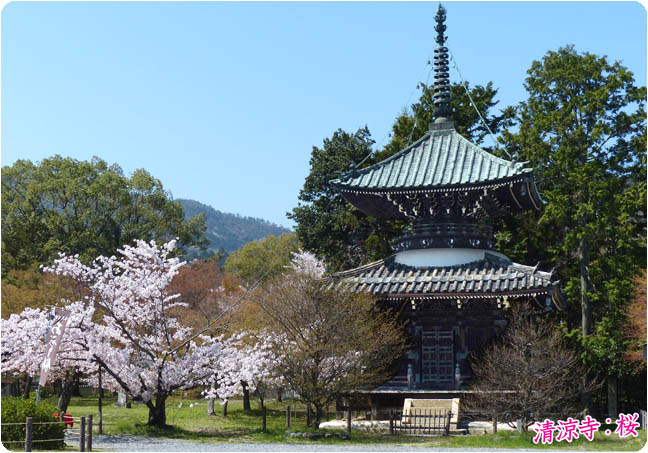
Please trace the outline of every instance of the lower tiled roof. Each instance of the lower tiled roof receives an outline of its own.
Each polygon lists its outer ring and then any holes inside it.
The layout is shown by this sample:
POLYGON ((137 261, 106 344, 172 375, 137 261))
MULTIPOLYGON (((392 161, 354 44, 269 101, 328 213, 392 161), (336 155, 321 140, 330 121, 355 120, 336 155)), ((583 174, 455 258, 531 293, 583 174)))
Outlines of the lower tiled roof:
POLYGON ((394 256, 354 269, 333 274, 333 277, 351 285, 352 290, 356 292, 368 292, 383 298, 417 297, 426 298, 482 298, 508 296, 513 297, 544 295, 560 297, 559 282, 551 280, 553 273, 540 271, 534 267, 522 265, 486 252, 484 259, 464 264, 445 267, 414 267, 396 263, 394 256))

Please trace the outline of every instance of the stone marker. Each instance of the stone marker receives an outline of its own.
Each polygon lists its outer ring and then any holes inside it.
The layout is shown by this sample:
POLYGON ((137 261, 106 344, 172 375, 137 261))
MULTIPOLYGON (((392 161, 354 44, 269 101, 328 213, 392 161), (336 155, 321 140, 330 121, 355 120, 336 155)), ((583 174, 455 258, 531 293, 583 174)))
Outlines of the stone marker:
POLYGON ((130 405, 127 401, 127 397, 126 393, 122 391, 118 391, 118 400, 114 405, 115 408, 128 408, 131 406, 130 405))

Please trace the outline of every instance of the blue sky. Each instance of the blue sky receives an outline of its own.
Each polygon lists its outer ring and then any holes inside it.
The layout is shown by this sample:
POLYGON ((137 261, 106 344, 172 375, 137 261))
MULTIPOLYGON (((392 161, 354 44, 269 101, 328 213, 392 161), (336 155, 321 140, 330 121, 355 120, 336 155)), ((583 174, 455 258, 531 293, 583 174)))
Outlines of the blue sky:
MULTIPOLYGON (((137 2, 111 3, 13 2, 2 9, 1 52, 1 157, 3 167, 19 159, 39 160, 57 154, 87 161, 94 155, 122 166, 126 174, 143 167, 159 179, 175 198, 192 198, 224 211, 259 217, 290 227, 284 214, 296 205, 298 192, 307 173, 311 149, 339 128, 351 131, 368 124, 377 145, 385 144, 395 116, 418 97, 415 84, 426 79, 429 68, 426 63, 435 47, 433 25, 437 2, 277 3, 137 2)), ((532 61, 565 44, 620 61, 636 74, 637 84, 646 85, 646 10, 637 2, 446 2, 449 44, 464 78, 472 84, 493 81, 499 92, 500 106, 512 105, 524 99, 523 79, 532 61)))

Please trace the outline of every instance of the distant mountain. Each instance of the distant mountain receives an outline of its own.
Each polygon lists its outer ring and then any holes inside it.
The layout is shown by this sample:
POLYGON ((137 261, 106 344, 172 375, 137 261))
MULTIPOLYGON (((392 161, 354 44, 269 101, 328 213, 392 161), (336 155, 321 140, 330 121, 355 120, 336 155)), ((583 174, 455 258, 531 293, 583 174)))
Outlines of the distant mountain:
POLYGON ((184 208, 185 217, 190 218, 203 212, 206 216, 207 230, 205 234, 210 243, 207 251, 196 250, 189 250, 186 258, 189 260, 197 258, 203 258, 224 252, 228 254, 238 249, 249 242, 262 239, 270 235, 279 235, 285 233, 289 233, 293 231, 263 219, 250 217, 244 217, 237 214, 225 213, 194 200, 184 199, 177 199, 184 208))

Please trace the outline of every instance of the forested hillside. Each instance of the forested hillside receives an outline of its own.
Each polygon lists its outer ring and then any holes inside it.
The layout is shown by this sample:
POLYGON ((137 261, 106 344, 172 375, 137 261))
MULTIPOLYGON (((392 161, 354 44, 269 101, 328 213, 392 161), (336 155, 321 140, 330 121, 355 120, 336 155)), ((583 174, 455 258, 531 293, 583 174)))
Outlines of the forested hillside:
POLYGON ((236 214, 224 213, 197 201, 186 199, 177 199, 183 207, 186 218, 190 218, 201 213, 205 213, 207 230, 205 236, 209 241, 208 249, 204 252, 196 249, 191 249, 187 255, 187 260, 210 256, 220 253, 229 253, 240 248, 248 242, 265 238, 270 235, 278 235, 289 232, 291 230, 259 218, 245 217, 236 214))

